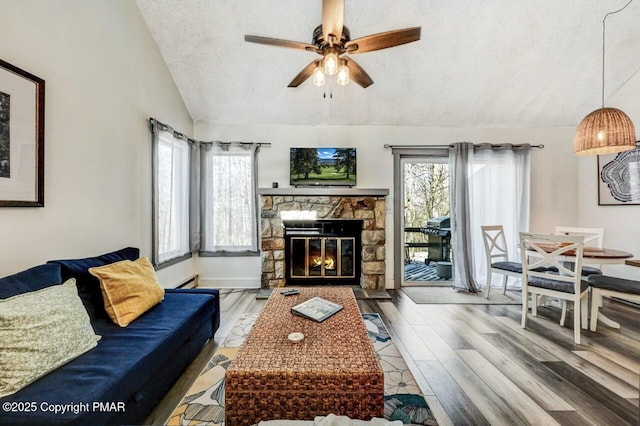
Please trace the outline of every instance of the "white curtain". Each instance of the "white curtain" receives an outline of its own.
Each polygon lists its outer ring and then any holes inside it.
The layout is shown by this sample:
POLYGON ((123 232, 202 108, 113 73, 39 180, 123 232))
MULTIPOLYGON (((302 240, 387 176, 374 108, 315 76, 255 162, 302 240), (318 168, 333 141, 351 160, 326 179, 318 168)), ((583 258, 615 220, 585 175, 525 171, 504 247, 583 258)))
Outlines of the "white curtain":
POLYGON ((178 136, 169 128, 160 128, 156 123, 152 123, 154 150, 154 195, 155 227, 154 231, 156 243, 155 247, 154 260, 157 265, 190 253, 189 234, 190 148, 188 140, 178 136))
MULTIPOLYGON (((461 165, 459 149, 455 147, 463 144, 455 144, 450 153, 451 171, 452 178, 457 179, 456 194, 452 193, 452 216, 465 214, 463 208, 454 210, 455 200, 458 199, 458 204, 464 206, 461 197, 467 197, 469 218, 460 217, 452 220, 452 229, 454 224, 467 223, 468 227, 464 235, 456 235, 456 229, 453 229, 454 264, 456 264, 456 273, 462 274, 462 287, 474 292, 485 285, 487 278, 486 262, 481 230, 481 225, 503 225, 506 237, 510 260, 519 262, 518 239, 519 231, 529 231, 530 192, 530 145, 514 145, 508 144, 493 146, 489 144, 477 145, 469 155, 465 166, 461 165), (473 279, 464 279, 471 271, 473 279), (466 249, 459 254, 456 250, 456 240, 459 250, 466 249), (471 256, 465 256, 464 251, 470 251, 471 256), (462 191, 460 185, 467 186, 462 191), (475 289, 468 284, 469 280, 475 289)), ((520 287, 520 282, 510 279, 510 287, 520 287)), ((495 277, 495 285, 499 285, 502 277, 495 277)))
POLYGON ((202 193, 202 228, 201 250, 208 253, 239 252, 257 252, 256 175, 256 159, 258 144, 247 144, 214 143, 203 144, 201 189, 202 193))

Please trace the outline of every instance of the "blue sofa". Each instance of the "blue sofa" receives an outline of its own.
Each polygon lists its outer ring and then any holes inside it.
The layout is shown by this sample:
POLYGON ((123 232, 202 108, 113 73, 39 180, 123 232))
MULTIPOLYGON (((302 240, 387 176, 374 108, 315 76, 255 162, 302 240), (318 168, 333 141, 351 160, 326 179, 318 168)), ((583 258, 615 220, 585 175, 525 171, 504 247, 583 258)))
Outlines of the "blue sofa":
POLYGON ((62 283, 69 278, 76 277, 78 292, 89 314, 93 328, 101 338, 96 347, 10 396, 0 399, 0 425, 131 425, 141 424, 218 328, 220 320, 219 295, 215 289, 165 289, 165 299, 123 329, 109 319, 104 309, 98 281, 88 273, 88 268, 127 259, 134 260, 139 257, 139 249, 127 248, 115 252, 91 258, 52 261, 8 277, 0 278, 0 299, 62 283), (67 412, 54 412, 65 407, 67 412))

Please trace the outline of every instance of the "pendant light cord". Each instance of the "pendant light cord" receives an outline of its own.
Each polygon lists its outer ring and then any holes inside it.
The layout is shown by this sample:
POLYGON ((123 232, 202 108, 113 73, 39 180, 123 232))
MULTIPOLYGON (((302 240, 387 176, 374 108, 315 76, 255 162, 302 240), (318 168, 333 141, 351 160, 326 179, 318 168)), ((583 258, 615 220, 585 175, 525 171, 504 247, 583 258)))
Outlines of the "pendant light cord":
POLYGON ((615 11, 610 12, 605 15, 602 22, 603 24, 602 47, 602 108, 604 108, 605 94, 605 44, 606 24, 606 20, 608 16, 618 13, 622 11, 631 4, 633 0, 629 0, 629 2, 619 9, 615 11))

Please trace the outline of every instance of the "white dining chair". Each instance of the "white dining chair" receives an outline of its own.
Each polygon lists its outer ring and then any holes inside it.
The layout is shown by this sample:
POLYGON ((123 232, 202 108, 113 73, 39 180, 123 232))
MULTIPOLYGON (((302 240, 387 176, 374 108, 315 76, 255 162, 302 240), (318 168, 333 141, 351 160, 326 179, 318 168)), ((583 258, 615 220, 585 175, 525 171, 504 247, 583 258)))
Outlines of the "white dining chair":
POLYGON ((522 264, 518 262, 509 261, 507 246, 503 226, 501 225, 492 225, 490 226, 481 226, 487 266, 487 271, 486 292, 485 297, 489 298, 490 294, 492 279, 494 273, 503 275, 503 285, 502 294, 505 294, 509 276, 520 278, 522 271, 522 264))
POLYGON ((581 328, 587 328, 588 290, 590 285, 582 279, 582 267, 584 243, 584 236, 520 233, 520 243, 522 258, 522 328, 526 328, 526 323, 529 305, 529 295, 531 295, 532 307, 531 305, 532 316, 537 316, 537 302, 538 296, 546 296, 563 300, 573 302, 574 312, 573 318, 574 342, 579 345, 581 328), (575 258, 575 263, 568 265, 564 262, 563 254, 569 254, 575 258), (549 253, 542 246, 553 246, 553 251, 549 253), (535 251, 537 256, 529 256, 526 251, 535 251))
MULTIPOLYGON (((558 235, 575 235, 584 237, 584 245, 587 247, 593 247, 601 249, 604 247, 604 228, 591 228, 583 227, 561 226, 555 226, 554 233, 558 235)), ((597 265, 593 266, 582 266, 582 274, 584 278, 592 275, 602 275, 601 265, 597 265)), ((565 321, 567 308, 566 301, 562 301, 562 314, 560 324, 563 325, 565 321)), ((597 299, 600 300, 599 305, 603 305, 601 299, 597 299)))
POLYGON ((590 247, 604 248, 604 228, 592 228, 576 227, 560 226, 556 226, 554 230, 554 234, 561 235, 578 235, 584 237, 584 245, 590 247))

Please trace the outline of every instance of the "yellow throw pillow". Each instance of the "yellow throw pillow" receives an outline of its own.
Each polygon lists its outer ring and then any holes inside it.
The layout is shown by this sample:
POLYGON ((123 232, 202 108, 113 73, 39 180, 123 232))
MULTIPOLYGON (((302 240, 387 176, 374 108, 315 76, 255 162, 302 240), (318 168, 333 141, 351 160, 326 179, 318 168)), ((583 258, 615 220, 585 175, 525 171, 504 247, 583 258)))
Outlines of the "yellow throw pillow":
POLYGON ((89 272, 99 279, 105 305, 105 309, 112 320, 121 327, 125 327, 148 310, 163 300, 164 296, 164 290, 158 283, 153 266, 146 257, 142 257, 135 261, 126 260, 99 267, 90 268, 89 272))

